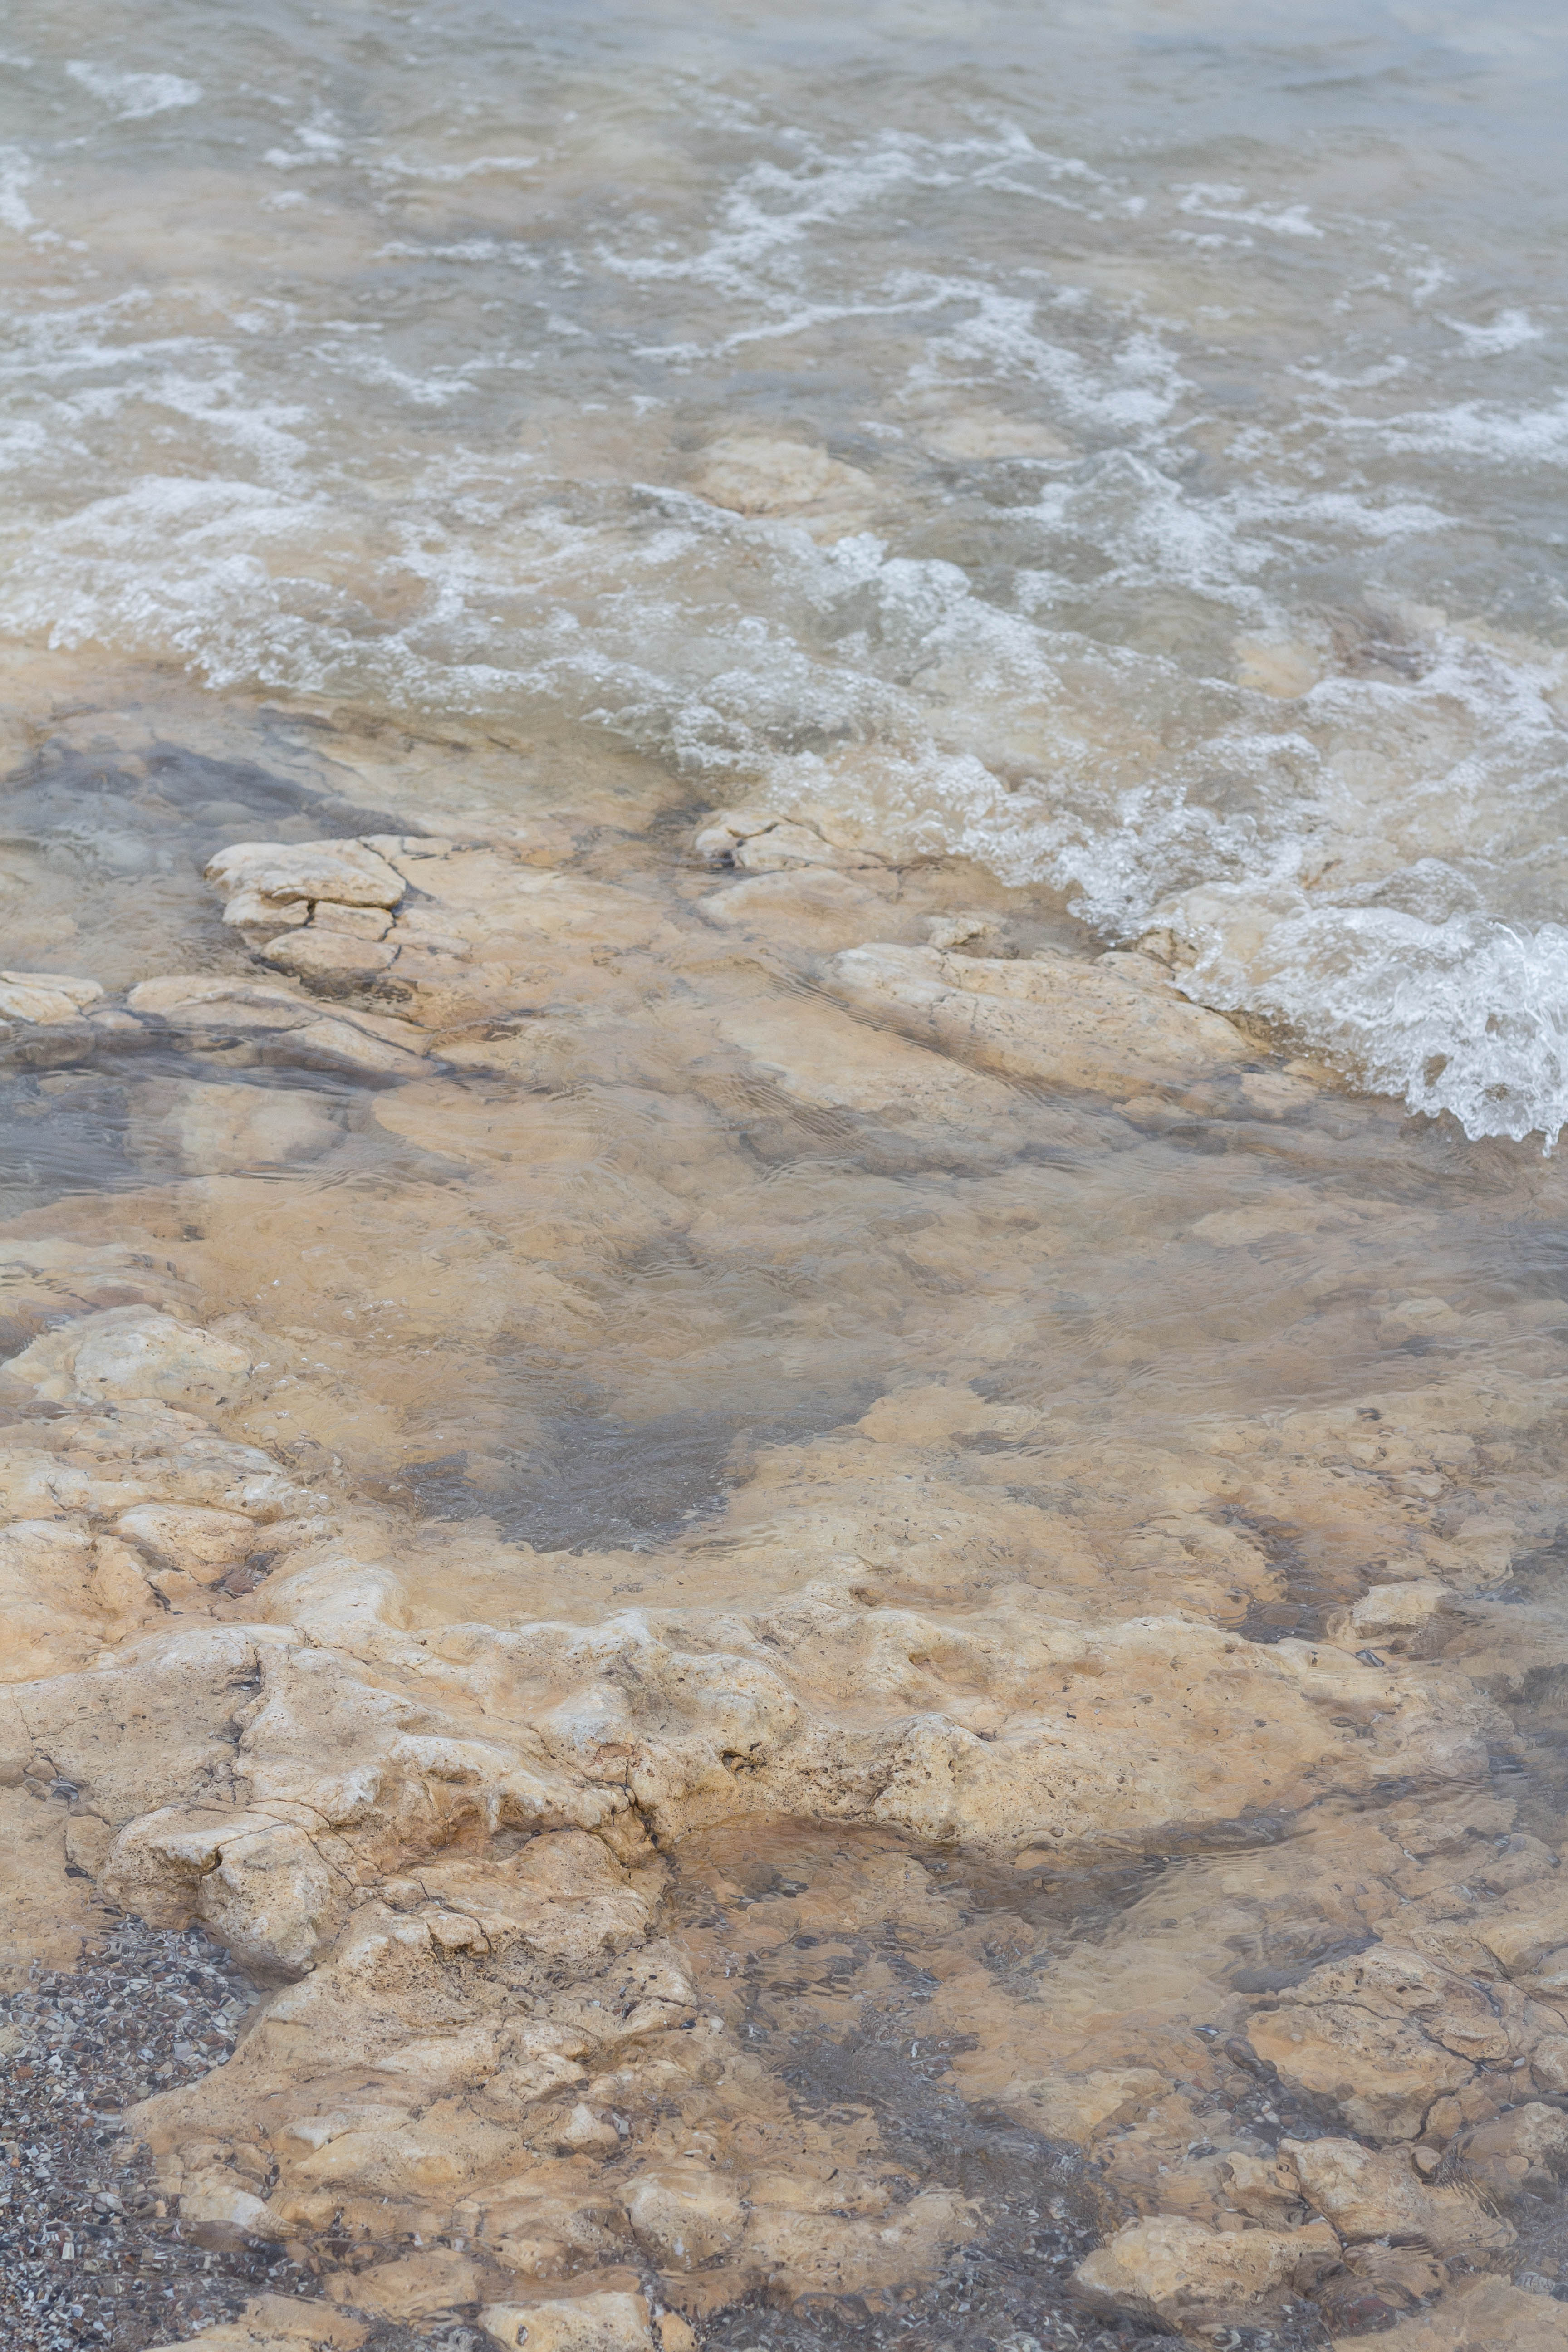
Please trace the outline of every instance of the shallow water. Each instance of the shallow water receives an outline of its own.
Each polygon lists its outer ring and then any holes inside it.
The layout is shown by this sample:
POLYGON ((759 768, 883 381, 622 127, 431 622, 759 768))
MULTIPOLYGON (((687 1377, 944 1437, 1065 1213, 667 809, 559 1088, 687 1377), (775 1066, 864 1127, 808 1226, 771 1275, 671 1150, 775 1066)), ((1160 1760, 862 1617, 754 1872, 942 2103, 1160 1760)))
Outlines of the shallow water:
POLYGON ((128 648, 228 686, 520 722, 566 710, 647 750, 709 794, 822 803, 908 842, 969 850, 1012 880, 1050 879, 1110 937, 1167 922, 1194 949, 1212 1001, 1267 1011, 1370 1079, 1483 1133, 1556 1135, 1567 1099, 1560 1057, 1563 712, 1562 25, 1517 0, 1502 10, 1139 8, 879 6, 859 11, 517 9, 167 12, 152 32, 94 6, 37 11, 9 67, 5 229, 12 254, 7 625, 57 644, 128 648), (705 444, 741 432, 781 434, 848 466, 805 520, 738 515, 695 497, 705 444))
POLYGON ((1555 1892, 1564 1792, 1564 1245, 1562 888, 1562 26, 1545 11, 876 6, 863 11, 166 9, 156 27, 96 5, 36 12, 9 42, 0 226, 10 256, 0 972, 90 982, 80 1005, 0 997, 0 1838, 14 1867, 0 1969, 65 1969, 116 1913, 216 1935, 261 1988, 252 2032, 222 2073, 130 2118, 181 2227, 233 2277, 306 2279, 360 2314, 365 2348, 574 2339, 574 2297, 642 2296, 592 2348, 1134 2346, 1156 2328, 1233 2345, 1568 2343, 1568 1918, 1555 1892), (237 844, 362 843, 388 892, 229 921, 207 863, 237 844), (1160 2273, 1142 2224, 1304 2252, 1289 2275, 1160 2273), (1353 2143, 1399 2177, 1356 2208, 1289 2152, 1353 2143))

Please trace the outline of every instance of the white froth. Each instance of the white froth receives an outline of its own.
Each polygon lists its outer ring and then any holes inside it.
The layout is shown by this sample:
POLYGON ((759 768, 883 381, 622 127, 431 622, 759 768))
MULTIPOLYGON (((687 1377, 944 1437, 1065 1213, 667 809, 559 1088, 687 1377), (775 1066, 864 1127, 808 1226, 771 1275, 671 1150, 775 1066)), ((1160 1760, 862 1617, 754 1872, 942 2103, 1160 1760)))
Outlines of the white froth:
POLYGON ((73 60, 67 64, 67 74, 93 96, 113 109, 121 121, 133 121, 200 103, 204 91, 198 83, 170 73, 128 71, 85 60, 73 60))

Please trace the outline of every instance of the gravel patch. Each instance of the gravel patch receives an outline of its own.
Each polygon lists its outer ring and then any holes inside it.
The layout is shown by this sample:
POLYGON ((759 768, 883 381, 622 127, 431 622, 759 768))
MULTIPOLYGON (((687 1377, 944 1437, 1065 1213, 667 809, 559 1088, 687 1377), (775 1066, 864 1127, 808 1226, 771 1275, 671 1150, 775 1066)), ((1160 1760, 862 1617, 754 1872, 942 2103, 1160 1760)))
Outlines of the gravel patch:
POLYGON ((227 2058, 258 1990, 200 1930, 162 1931, 128 1919, 110 1927, 74 1970, 39 1973, 23 1989, 0 1998, 0 2338, 8 2352, 71 2352, 83 2346, 129 2352, 182 2338, 240 2310, 248 2293, 315 2293, 316 2281, 270 2246, 221 2253, 190 2243, 182 2233, 177 2200, 159 2198, 148 2153, 125 2132, 123 2112, 148 2095, 185 2085, 227 2058))

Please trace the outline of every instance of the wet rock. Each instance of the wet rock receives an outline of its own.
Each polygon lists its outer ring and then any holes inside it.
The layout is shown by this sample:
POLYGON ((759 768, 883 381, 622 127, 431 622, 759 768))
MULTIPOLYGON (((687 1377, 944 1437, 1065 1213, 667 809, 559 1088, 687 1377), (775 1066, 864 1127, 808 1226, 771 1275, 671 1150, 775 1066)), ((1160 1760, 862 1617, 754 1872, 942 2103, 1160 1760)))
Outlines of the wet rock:
POLYGON ((658 2352, 662 2338, 654 2332, 646 2301, 640 2294, 622 2292, 592 2292, 568 2298, 526 2304, 490 2304, 481 2309, 481 2324, 491 2339, 509 2352, 526 2347, 526 2352, 658 2352))
POLYGON ((1512 1897, 1497 1911, 1476 1919, 1471 1933, 1501 1969, 1528 1993, 1560 2001, 1568 1994, 1568 1885, 1533 1885, 1512 1897))
POLYGON ((1391 1649, 1404 1648, 1425 1632, 1454 1598, 1450 1588, 1437 1579, 1423 1578, 1374 1586, 1347 1611, 1336 1612, 1327 1628, 1332 1639, 1353 1650, 1372 1642, 1391 1649))
POLYGON ((692 847, 699 857, 712 866, 731 866, 759 877, 802 867, 879 873, 885 863, 875 850, 825 832, 820 823, 804 816, 788 817, 762 808, 719 812, 706 820, 694 837, 692 847))
POLYGON ((692 2168, 644 2177, 632 2185, 627 2208, 637 2236, 661 2267, 679 2271, 693 2270, 735 2252, 744 2233, 745 2217, 742 2198, 733 2181, 692 2168))
POLYGON ((1568 2168, 1568 2116, 1553 2106, 1530 2101, 1471 2130, 1459 2144, 1465 2175, 1490 2198, 1504 2203, 1526 2192, 1538 2196, 1552 2196, 1568 2168))
POLYGON ((247 1349, 216 1334, 137 1306, 105 1309, 34 1341, 5 1367, 5 1376, 47 1400, 91 1402, 154 1398, 169 1403, 214 1405, 232 1395, 249 1378, 253 1360, 247 1349))
POLYGON ((104 993, 100 985, 89 980, 61 975, 0 971, 0 1020, 47 1025, 74 1021, 89 1006, 97 1003, 104 993))
POLYGON ((1130 980, 1113 968, 1055 955, 1016 960, 959 956, 934 949, 877 944, 843 951, 828 966, 830 984, 854 1003, 879 1013, 927 1042, 1013 1076, 1115 1094, 1222 1069, 1242 1058, 1247 1049, 1228 1022, 1182 997, 1169 982, 1153 985, 1130 980))
POLYGON ((226 848, 209 862, 205 874, 229 898, 245 890, 262 901, 290 905, 325 900, 353 906, 390 908, 397 904, 405 887, 402 877, 377 851, 354 839, 293 844, 242 842, 226 848))
MULTIPOLYGON (((1400 2352, 1568 2352, 1568 2306, 1546 2295, 1525 2292, 1501 2279, 1484 2276, 1463 2283, 1439 2307, 1404 2318, 1392 2337, 1366 2333, 1335 2335, 1332 2352, 1370 2352, 1387 2344, 1400 2352)), ((1387 2326, 1386 2317, 1376 2326, 1387 2326)))
POLYGON ((1254 2315, 1287 2296, 1307 2293, 1341 2258, 1340 2240, 1324 2221, 1285 2232, 1266 2229, 1218 2231, 1184 2216, 1159 2215, 1126 2225, 1077 2266, 1073 2281, 1087 2301, 1112 2312, 1126 2310, 1184 2331, 1254 2315))
POLYGON ((897 1119, 933 1119, 964 1113, 976 1118, 1007 1118, 1014 1106, 1005 1085, 907 1040, 871 1033, 836 1007, 818 1002, 784 1009, 773 1001, 761 999, 721 1013, 717 1025, 725 1040, 742 1049, 755 1066, 793 1098, 811 1105, 897 1119))
POLYGON ((356 2352, 370 2331, 366 2323, 314 2299, 262 2294, 248 2299, 240 2316, 204 2329, 198 2336, 183 2339, 180 2343, 153 2347, 152 2352, 356 2352))
POLYGON ((926 446, 942 457, 963 461, 1010 459, 1055 460, 1073 456, 1072 444, 1049 426, 992 408, 981 406, 963 410, 921 426, 921 436, 926 446))
POLYGON ((398 950, 384 941, 314 927, 289 934, 263 950, 267 961, 306 980, 345 985, 371 982, 393 963, 398 950))
POLYGON ((395 2261, 379 2263, 363 2271, 341 2275, 331 2283, 336 2299, 361 2311, 416 2322, 455 2314, 481 2301, 485 2291, 485 2273, 475 2261, 447 2248, 429 2248, 395 2261))
POLYGON ((1476 2189, 1468 2186, 1432 2187, 1420 2180, 1405 2149, 1371 2150, 1355 2140, 1325 2138, 1312 2141, 1281 2140, 1280 2158, 1293 2163, 1308 2202, 1348 2242, 1386 2239, 1421 2242, 1436 2252, 1478 2257, 1507 2248, 1515 2239, 1512 2226, 1488 2208, 1476 2189))
POLYGON ((129 995, 133 1009, 171 1031, 199 1040, 237 1034, 258 1038, 263 1060, 368 1074, 413 1075, 430 1041, 412 1023, 346 1007, 325 1019, 319 1003, 288 982, 215 979, 203 975, 185 975, 140 983, 129 995))
POLYGON ((1310 1972, 1278 2009, 1255 2013, 1246 2029, 1252 2049, 1294 2087, 1335 2103, 1352 2127, 1380 2142, 1415 2137, 1435 2100, 1470 2083, 1479 2060, 1511 2055, 1510 2032, 1483 1997, 1465 1979, 1413 1951, 1381 1946, 1352 1961, 1331 1964, 1310 1972))
POLYGON ((822 449, 775 436, 757 433, 727 436, 709 444, 692 475, 692 487, 710 503, 746 516, 787 517, 803 521, 817 536, 833 538, 862 526, 875 498, 875 486, 866 474, 831 458, 822 449))
MULTIPOLYGON (((825 953, 850 945, 888 919, 885 893, 855 876, 811 864, 798 869, 752 873, 752 877, 709 895, 698 903, 703 917, 722 929, 752 929, 825 953)), ((743 853, 751 845, 743 843, 736 865, 746 864, 743 853)))
POLYGON ((172 1154, 183 1173, 203 1175, 297 1163, 315 1159, 342 1140, 342 1130, 331 1102, 319 1093, 298 1088, 154 1080, 136 1089, 135 1149, 155 1163, 172 1154))

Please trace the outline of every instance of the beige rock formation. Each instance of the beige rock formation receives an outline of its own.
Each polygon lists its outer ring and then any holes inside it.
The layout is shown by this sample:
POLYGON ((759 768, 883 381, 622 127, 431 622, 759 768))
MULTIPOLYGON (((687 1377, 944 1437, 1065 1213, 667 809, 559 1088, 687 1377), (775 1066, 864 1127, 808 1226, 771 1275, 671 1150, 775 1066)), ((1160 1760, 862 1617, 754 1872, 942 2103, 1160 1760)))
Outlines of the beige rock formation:
POLYGON ((1183 2329, 1213 2326, 1279 2302, 1285 2295, 1303 2294, 1340 2261, 1340 2243, 1332 2230, 1321 2221, 1285 2233, 1264 2230, 1217 2231, 1181 2216, 1161 2216, 1128 2224, 1078 2266, 1074 2281, 1085 2297, 1113 2311, 1125 2310, 1183 2329))
MULTIPOLYGON (((970 873, 919 877, 816 817, 742 806, 672 862, 621 829, 581 856, 501 829, 242 847, 212 866, 234 919, 221 964, 140 982, 110 1013, 183 1066, 125 1082, 135 1191, 45 1201, 0 1233, 0 1800, 5 1982, 69 1958, 119 1908, 225 1943, 259 1990, 233 2057, 129 2118, 197 2243, 289 2249, 321 2272, 322 2301, 258 2297, 203 2345, 355 2347, 381 2318, 482 2326, 502 2346, 677 2352, 740 2297, 938 2296, 956 2249, 983 2249, 1030 2148, 1077 2151, 1041 2197, 1089 2198, 1104 2242, 1076 2268, 1088 2302, 1192 2333, 1374 2303, 1415 2346, 1556 2323, 1557 2305, 1464 2265, 1521 2266, 1533 2201, 1555 2197, 1567 2147, 1568 1922, 1551 1810, 1533 1795, 1568 1640, 1539 1565, 1564 1513, 1554 1296, 1412 1316, 1459 1250, 1451 1200, 1411 1192, 1394 1125, 1281 1069, 1142 955, 1041 954, 970 873), (903 2124, 945 2100, 1010 2153, 952 2178, 903 2124)), ((24 1107, 43 1124, 69 1109, 76 1066, 40 1062, 24 1107)), ((1551 1163, 1517 1174, 1516 1218, 1559 1216, 1551 1163)))
POLYGON ((1230 1066, 1245 1057, 1247 1047, 1231 1024, 1182 997, 1159 967, 1144 958, 1107 957, 1091 965, 1055 954, 1024 961, 956 955, 938 949, 876 945, 843 951, 831 965, 833 986, 846 997, 943 1049, 1018 1079, 1126 1095, 1145 1087, 1187 1083, 1230 1066))
POLYGON ((0 1020, 47 1025, 73 1020, 103 997, 103 988, 94 981, 49 973, 0 971, 0 1020))
POLYGON ((1332 2352, 1370 2352, 1373 2346, 1396 2345, 1401 2352, 1562 2352, 1568 2344, 1568 2308, 1544 2294, 1522 2292, 1500 2278, 1480 2277, 1465 2283, 1439 2307, 1405 2319, 1391 2337, 1383 2334, 1335 2337, 1332 2352))
POLYGON ((1310 2141, 1282 2140, 1279 2154, 1294 2167, 1308 2204, 1331 2224, 1342 2239, 1351 2242, 1381 2239, 1422 2243, 1436 2252, 1476 2257, 1497 2253, 1511 2244, 1515 2231, 1469 2187, 1429 2187, 1422 2182, 1403 2149, 1373 2151, 1352 2140, 1326 2138, 1310 2141))

